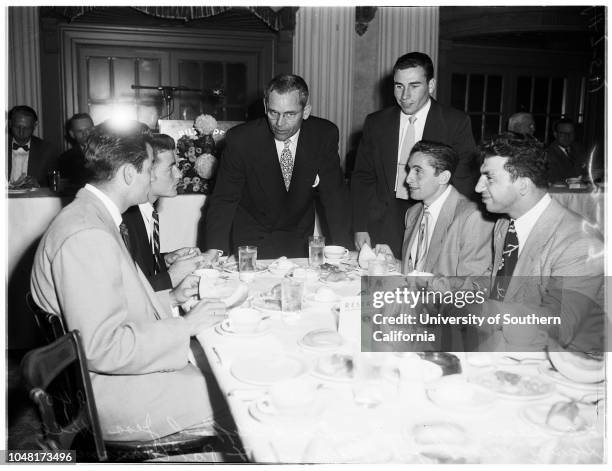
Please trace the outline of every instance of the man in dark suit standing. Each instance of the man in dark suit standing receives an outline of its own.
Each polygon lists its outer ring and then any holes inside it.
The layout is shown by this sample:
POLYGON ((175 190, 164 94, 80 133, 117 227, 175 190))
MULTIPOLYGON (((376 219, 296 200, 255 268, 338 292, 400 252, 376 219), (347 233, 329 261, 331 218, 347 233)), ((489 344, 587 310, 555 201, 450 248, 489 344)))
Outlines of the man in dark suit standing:
POLYGON ((6 161, 7 165, 6 174, 7 180, 11 183, 16 182, 25 175, 32 177, 42 187, 48 186, 48 172, 56 168, 55 152, 48 143, 33 135, 38 122, 37 113, 29 106, 21 105, 12 108, 8 114, 8 124, 9 132, 8 149, 6 161))
POLYGON ((94 126, 93 120, 88 113, 77 113, 70 118, 66 126, 67 134, 71 142, 71 148, 60 155, 58 161, 59 168, 62 179, 67 179, 70 186, 77 189, 84 185, 88 180, 85 165, 84 149, 86 148, 87 139, 89 132, 94 126))
POLYGON ((258 257, 265 258, 307 256, 308 236, 314 233, 314 204, 317 191, 324 210, 324 216, 330 230, 332 243, 349 244, 348 195, 344 183, 338 155, 338 128, 329 121, 311 116, 311 106, 308 102, 308 87, 300 76, 289 74, 282 74, 272 79, 264 93, 264 102, 267 119, 261 118, 233 128, 227 132, 225 150, 222 157, 216 183, 206 217, 206 244, 209 257, 218 253, 212 249, 233 250, 242 245, 254 245, 258 247, 258 257))
POLYGON ((478 170, 474 167, 475 144, 469 117, 460 111, 442 105, 429 96, 434 92, 436 83, 433 74, 433 64, 428 55, 418 52, 411 52, 400 57, 394 66, 394 94, 398 105, 373 113, 366 118, 351 180, 351 195, 353 207, 353 225, 355 246, 359 250, 365 244, 389 244, 396 258, 401 258, 402 239, 404 232, 404 219, 406 211, 410 204, 408 190, 406 186, 406 165, 412 146, 421 139, 439 142, 449 145, 459 154, 459 162, 452 180, 453 186, 464 195, 472 198, 478 170))
POLYGON ((181 174, 176 165, 174 140, 170 136, 163 134, 154 134, 150 141, 153 151, 154 158, 153 162, 151 184, 147 202, 129 207, 123 214, 123 222, 126 226, 129 236, 129 250, 131 255, 151 284, 155 292, 176 287, 190 274, 202 265, 203 259, 198 248, 184 248, 165 254, 160 253, 159 234, 159 216, 154 205, 160 197, 174 197, 177 193, 177 187, 181 174))

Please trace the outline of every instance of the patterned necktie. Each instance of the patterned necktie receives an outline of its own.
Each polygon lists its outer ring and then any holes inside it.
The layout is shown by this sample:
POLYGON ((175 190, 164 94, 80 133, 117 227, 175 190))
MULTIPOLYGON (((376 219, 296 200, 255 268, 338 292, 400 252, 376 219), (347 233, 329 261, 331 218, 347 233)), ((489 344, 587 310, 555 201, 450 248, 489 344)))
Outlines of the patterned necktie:
POLYGON ((431 215, 426 206, 424 206, 423 215, 420 226, 419 231, 418 237, 416 257, 416 261, 414 269, 417 271, 424 271, 425 260, 426 260, 428 249, 428 244, 429 224, 431 215))
POLYGON ((152 211, 153 225, 153 238, 154 260, 155 274, 159 273, 161 270, 160 240, 159 237, 159 218, 158 213, 155 209, 152 211))
POLYGON ((126 247, 129 253, 131 254, 130 244, 128 228, 124 222, 122 222, 119 226, 120 233, 126 247))
POLYGON ((400 159, 397 165, 395 188, 396 198, 405 199, 405 200, 409 199, 409 191, 405 184, 406 179, 408 174, 406 168, 407 163, 410 155, 410 152, 415 143, 415 131, 414 122, 418 119, 414 116, 409 116, 409 123, 406 128, 403 141, 401 146, 400 159))
POLYGON ((288 192, 289 188, 292 174, 293 165, 294 163, 292 154, 290 148, 291 140, 287 139, 284 143, 284 147, 281 153, 280 160, 280 164, 283 177, 286 189, 288 192))
POLYGON ((496 300, 503 301, 512 275, 518 259, 519 243, 516 230, 513 219, 511 219, 505 239, 502 256, 501 263, 498 269, 492 291, 491 298, 496 300))

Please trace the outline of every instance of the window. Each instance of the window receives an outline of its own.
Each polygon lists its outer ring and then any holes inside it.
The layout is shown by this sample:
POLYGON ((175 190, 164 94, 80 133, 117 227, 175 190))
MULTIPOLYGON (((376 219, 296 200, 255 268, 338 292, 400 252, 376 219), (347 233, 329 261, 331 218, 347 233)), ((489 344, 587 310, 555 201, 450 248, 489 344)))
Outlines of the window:
POLYGON ((556 120, 565 115, 567 106, 566 97, 567 82, 565 78, 553 77, 520 76, 517 78, 516 97, 516 111, 523 111, 533 113, 536 129, 535 136, 543 142, 549 142, 551 125, 556 120))

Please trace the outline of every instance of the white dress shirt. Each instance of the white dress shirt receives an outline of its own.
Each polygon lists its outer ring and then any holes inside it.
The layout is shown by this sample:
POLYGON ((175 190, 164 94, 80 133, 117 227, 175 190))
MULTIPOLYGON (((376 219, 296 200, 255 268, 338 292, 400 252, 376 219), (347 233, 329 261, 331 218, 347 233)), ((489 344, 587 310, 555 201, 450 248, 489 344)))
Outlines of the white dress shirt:
POLYGON ((549 194, 547 192, 530 210, 515 220, 515 226, 519 243, 519 249, 518 254, 520 254, 527 240, 529 235, 539 218, 551 202, 552 200, 549 194))
MULTIPOLYGON (((415 143, 422 140, 426 119, 431 105, 431 99, 428 99, 427 103, 419 110, 414 115, 416 119, 413 124, 415 133, 415 143)), ((400 164, 401 152, 401 145, 403 142, 407 127, 409 123, 409 118, 413 115, 408 115, 400 111, 400 116, 399 143, 397 153, 397 163, 400 164)))
MULTIPOLYGON (((441 210, 451 191, 451 185, 449 185, 443 193, 428 207, 428 211, 430 215, 429 221, 427 229, 428 238, 427 243, 427 249, 429 249, 430 242, 441 210)), ((415 237, 413 244, 411 248, 411 258, 414 262, 416 260, 416 256, 418 244, 418 237, 415 237)))
POLYGON ((103 192, 101 190, 90 184, 87 184, 83 187, 95 195, 103 204, 109 212, 118 229, 122 221, 122 217, 121 213, 113 201, 103 192))
MULTIPOLYGON (((11 172, 9 181, 14 182, 18 180, 22 175, 27 175, 29 156, 29 151, 25 151, 22 147, 16 150, 12 149, 12 144, 17 143, 13 138, 11 145, 12 152, 11 155, 12 163, 11 168, 11 172)), ((25 144, 30 148, 31 145, 31 141, 29 141, 25 144)))
POLYGON ((154 208, 150 202, 146 202, 138 205, 141 214, 143 218, 149 241, 152 249, 152 253, 154 253, 153 242, 153 222, 152 213, 154 208))
MULTIPOLYGON (((294 135, 287 139, 290 141, 289 148, 291 152, 294 163, 295 161, 296 152, 300 129, 294 135)), ((274 139, 277 151, 277 155, 280 164, 280 158, 286 142, 274 139)))

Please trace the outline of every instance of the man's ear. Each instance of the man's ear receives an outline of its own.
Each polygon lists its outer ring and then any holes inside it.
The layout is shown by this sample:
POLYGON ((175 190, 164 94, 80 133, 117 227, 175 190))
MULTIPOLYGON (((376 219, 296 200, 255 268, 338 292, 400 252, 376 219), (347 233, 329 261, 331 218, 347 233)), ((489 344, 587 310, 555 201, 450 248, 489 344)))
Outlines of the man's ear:
POLYGON ((119 171, 126 185, 130 186, 134 180, 134 179, 136 175, 136 169, 133 165, 129 164, 125 164, 120 167, 118 171, 119 171))
POLYGON ((268 111, 267 102, 265 98, 261 101, 263 101, 264 109, 265 113, 267 114, 268 111))
POLYGON ((428 87, 429 95, 433 95, 435 91, 436 87, 436 80, 435 78, 431 78, 428 83, 428 87))
POLYGON ((447 170, 443 170, 439 175, 439 183, 442 184, 448 184, 450 180, 451 176, 451 172, 447 170))
POLYGON ((520 195, 523 196, 527 194, 530 189, 534 185, 531 179, 526 177, 518 177, 518 184, 519 182, 518 190, 520 195))
POLYGON ((303 113, 303 119, 306 120, 310 116, 311 112, 311 104, 309 103, 307 103, 304 108, 303 113))

